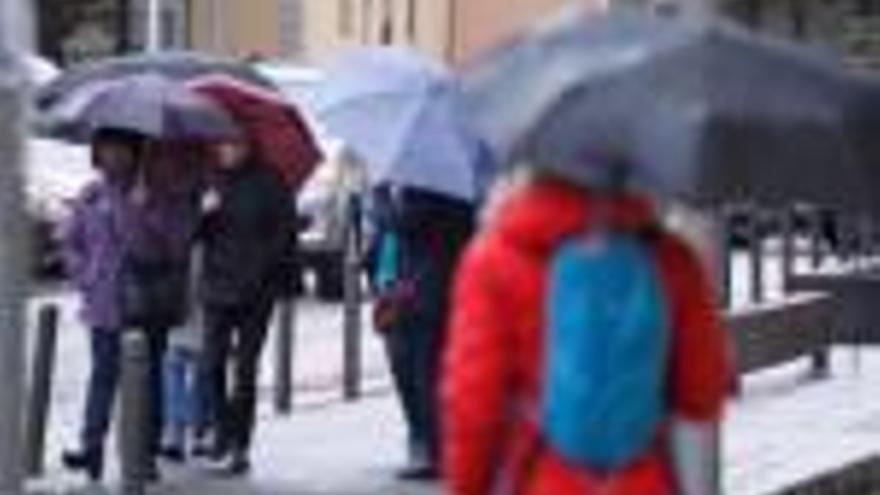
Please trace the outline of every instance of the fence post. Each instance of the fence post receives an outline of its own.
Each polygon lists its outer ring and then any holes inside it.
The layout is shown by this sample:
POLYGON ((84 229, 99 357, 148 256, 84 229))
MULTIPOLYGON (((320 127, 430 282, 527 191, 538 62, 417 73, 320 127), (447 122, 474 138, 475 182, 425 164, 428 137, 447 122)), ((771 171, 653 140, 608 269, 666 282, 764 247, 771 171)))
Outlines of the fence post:
POLYGON ((351 194, 349 198, 349 220, 346 236, 344 260, 344 326, 343 359, 343 382, 344 396, 346 400, 354 400, 360 397, 362 372, 361 358, 362 348, 362 321, 361 316, 362 294, 361 288, 360 229, 360 206, 356 194, 351 194))
POLYGON ((754 303, 761 303, 764 299, 764 270, 762 225, 762 212, 756 207, 749 208, 749 239, 748 239, 750 266, 751 281, 750 285, 751 293, 751 301, 754 303))
POLYGON ((292 411, 293 389, 293 364, 295 345, 296 314, 294 296, 290 295, 284 298, 279 304, 279 323, 277 332, 276 353, 275 384, 275 408, 277 413, 286 415, 292 411))
POLYGON ((787 294, 790 290, 791 282, 795 269, 795 234, 793 212, 788 209, 783 209, 781 214, 782 230, 781 257, 781 264, 783 292, 787 294))
POLYGON ((32 361, 30 391, 28 396, 27 413, 25 420, 25 465, 26 473, 30 476, 38 476, 42 474, 44 469, 44 456, 46 425, 50 413, 52 385, 56 352, 58 317, 58 307, 52 303, 40 308, 38 319, 38 331, 34 351, 34 356, 32 361))
POLYGON ((149 455, 149 437, 148 433, 149 409, 152 400, 149 382, 149 349, 146 335, 142 331, 129 330, 122 336, 121 376, 119 393, 120 403, 118 430, 118 451, 121 474, 122 494, 127 495, 144 495, 146 486, 149 455))
POLYGON ((814 209, 811 213, 810 229, 811 247, 811 265, 813 269, 818 269, 823 260, 822 244, 822 219, 820 211, 818 209, 814 209))

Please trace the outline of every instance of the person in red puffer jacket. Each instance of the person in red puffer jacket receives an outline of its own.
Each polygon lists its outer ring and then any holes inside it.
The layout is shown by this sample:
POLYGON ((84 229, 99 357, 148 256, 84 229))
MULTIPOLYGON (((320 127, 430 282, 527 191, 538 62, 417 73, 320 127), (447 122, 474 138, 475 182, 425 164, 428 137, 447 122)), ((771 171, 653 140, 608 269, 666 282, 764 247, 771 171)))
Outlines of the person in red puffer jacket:
MULTIPOLYGON (((457 273, 447 345, 442 372, 443 475, 451 495, 671 495, 682 492, 664 427, 654 448, 611 476, 568 464, 540 440, 538 427, 524 412, 541 404, 544 308, 547 267, 556 247, 564 238, 584 231, 596 217, 597 204, 602 200, 601 214, 617 228, 636 229, 658 222, 647 200, 629 195, 597 197, 588 190, 548 176, 537 176, 506 194, 466 252, 457 273)), ((671 233, 661 231, 653 249, 672 318, 667 383, 670 425, 677 419, 713 428, 720 419, 724 400, 730 382, 727 343, 709 281, 693 250, 671 233)))

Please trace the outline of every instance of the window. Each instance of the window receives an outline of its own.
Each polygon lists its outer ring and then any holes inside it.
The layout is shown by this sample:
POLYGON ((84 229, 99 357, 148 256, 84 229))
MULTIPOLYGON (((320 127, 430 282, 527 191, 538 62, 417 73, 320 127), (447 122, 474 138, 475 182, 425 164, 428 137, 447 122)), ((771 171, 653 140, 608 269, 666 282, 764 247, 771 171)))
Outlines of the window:
POLYGON ((352 0, 338 0, 338 30, 340 35, 347 37, 352 35, 354 30, 353 21, 354 16, 352 0))
POLYGON ((417 23, 418 17, 417 12, 418 4, 417 0, 408 0, 407 19, 407 31, 410 41, 415 41, 417 37, 417 23))
POLYGON ((372 37, 371 35, 372 31, 372 20, 373 22, 372 14, 373 6, 371 0, 364 0, 362 12, 361 41, 366 42, 370 42, 372 37))
POLYGON ((393 28, 392 23, 388 16, 386 15, 382 23, 380 30, 380 43, 384 45, 389 45, 393 43, 393 28))
POLYGON ((877 0, 858 0, 856 8, 857 15, 866 16, 877 15, 880 11, 877 0))

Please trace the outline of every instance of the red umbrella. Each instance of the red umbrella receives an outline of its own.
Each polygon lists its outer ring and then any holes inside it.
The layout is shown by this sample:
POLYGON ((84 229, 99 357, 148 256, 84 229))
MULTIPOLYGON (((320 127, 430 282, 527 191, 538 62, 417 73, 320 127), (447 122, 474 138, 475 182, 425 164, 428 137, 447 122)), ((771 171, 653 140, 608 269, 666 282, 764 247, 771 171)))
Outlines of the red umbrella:
POLYGON ((263 161, 276 168, 287 185, 294 188, 301 186, 323 157, 315 139, 297 108, 278 94, 260 87, 223 75, 211 75, 196 79, 188 83, 189 87, 213 99, 225 108, 240 126, 245 134, 255 146, 263 161))

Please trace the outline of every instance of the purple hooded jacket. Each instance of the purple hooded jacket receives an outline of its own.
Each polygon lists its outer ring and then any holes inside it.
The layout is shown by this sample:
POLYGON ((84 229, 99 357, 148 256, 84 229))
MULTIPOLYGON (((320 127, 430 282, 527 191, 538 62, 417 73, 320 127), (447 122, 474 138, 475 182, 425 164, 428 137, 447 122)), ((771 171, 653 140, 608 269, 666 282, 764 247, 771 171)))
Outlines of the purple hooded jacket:
POLYGON ((123 326, 121 307, 121 274, 128 255, 147 257, 157 256, 172 257, 185 266, 195 225, 194 217, 183 198, 173 201, 167 198, 153 206, 134 206, 120 189, 103 180, 98 180, 87 186, 74 203, 71 217, 62 234, 65 264, 72 280, 82 295, 82 319, 93 328, 118 329, 123 326))

